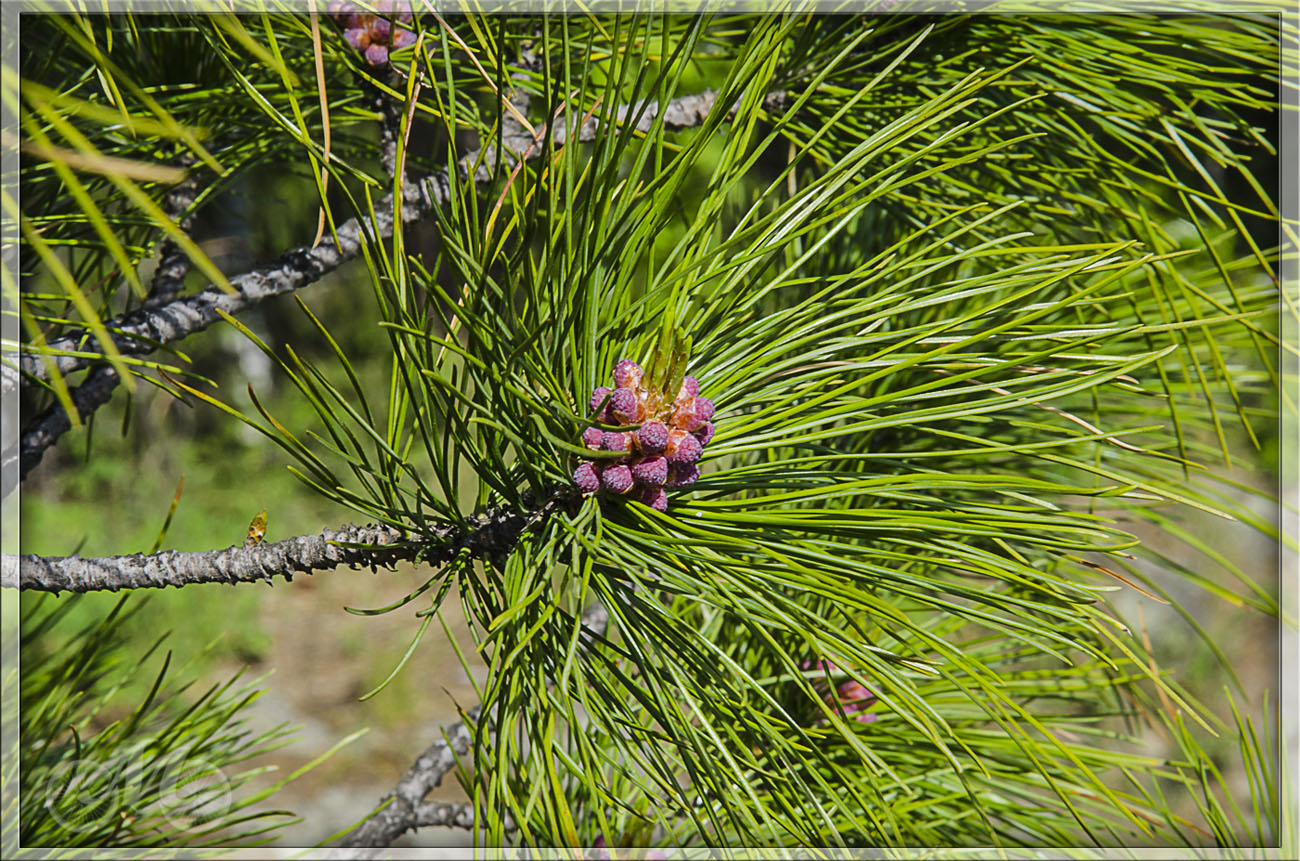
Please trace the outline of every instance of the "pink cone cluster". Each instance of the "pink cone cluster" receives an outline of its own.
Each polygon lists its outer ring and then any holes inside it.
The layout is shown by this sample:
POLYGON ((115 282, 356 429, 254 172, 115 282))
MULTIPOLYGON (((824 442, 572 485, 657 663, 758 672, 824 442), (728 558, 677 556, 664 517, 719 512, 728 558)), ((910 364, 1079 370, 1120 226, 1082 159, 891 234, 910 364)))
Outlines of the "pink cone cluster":
MULTIPOLYGON (((850 678, 836 685, 834 697, 826 688, 825 680, 815 680, 812 686, 822 694, 822 699, 833 707, 842 707, 844 714, 864 723, 874 722, 878 718, 877 714, 864 711, 876 701, 877 697, 874 691, 857 681, 850 678)), ((831 676, 843 675, 843 671, 832 662, 822 659, 814 663, 804 663, 805 668, 815 667, 831 676)))
POLYGON ((331 0, 328 6, 329 13, 344 29, 344 37, 353 47, 362 52, 372 65, 378 67, 387 65, 390 50, 405 47, 415 42, 414 32, 395 26, 393 22, 409 24, 414 20, 408 0, 373 0, 368 4, 381 14, 377 15, 366 12, 347 0, 331 0))
POLYGON ((615 388, 600 386, 593 391, 588 405, 590 418, 606 425, 639 426, 633 431, 603 431, 594 425, 583 432, 582 443, 591 450, 626 453, 619 457, 595 459, 581 463, 573 475, 574 485, 585 494, 601 492, 613 495, 629 495, 660 511, 667 510, 667 490, 688 487, 700 477, 697 462, 714 433, 712 401, 699 395, 698 381, 693 377, 685 377, 674 397, 645 384, 643 368, 630 359, 620 359, 614 370, 615 388))

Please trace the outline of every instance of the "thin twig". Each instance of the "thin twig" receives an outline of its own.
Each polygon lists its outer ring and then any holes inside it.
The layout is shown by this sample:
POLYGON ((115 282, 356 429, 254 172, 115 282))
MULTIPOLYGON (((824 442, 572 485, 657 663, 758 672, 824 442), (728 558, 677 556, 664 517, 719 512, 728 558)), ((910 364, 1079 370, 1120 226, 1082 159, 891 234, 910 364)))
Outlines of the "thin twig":
POLYGON ((424 533, 409 533, 387 525, 349 526, 274 542, 195 552, 163 551, 158 553, 92 558, 3 555, 0 585, 34 591, 63 592, 117 591, 128 588, 159 588, 204 583, 270 582, 275 575, 291 580, 294 573, 308 574, 341 566, 391 567, 401 561, 445 563, 464 551, 472 558, 498 558, 508 553, 526 529, 558 510, 569 507, 575 498, 569 489, 561 489, 535 510, 520 511, 503 505, 478 518, 424 533))

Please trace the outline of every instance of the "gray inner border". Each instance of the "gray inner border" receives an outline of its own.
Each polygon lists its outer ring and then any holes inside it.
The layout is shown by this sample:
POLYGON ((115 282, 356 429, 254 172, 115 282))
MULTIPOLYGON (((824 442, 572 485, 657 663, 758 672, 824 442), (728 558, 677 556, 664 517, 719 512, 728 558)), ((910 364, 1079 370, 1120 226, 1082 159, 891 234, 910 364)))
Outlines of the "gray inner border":
MULTIPOLYGON (((433 8, 442 14, 471 11, 500 13, 637 12, 782 12, 920 14, 974 14, 1249 12, 1278 16, 1282 33, 1279 168, 1279 208, 1284 226, 1279 232, 1283 342, 1300 348, 1300 65, 1300 11, 1294 3, 1247 0, 1069 2, 1047 0, 685 0, 413 0, 417 7, 433 8)), ((1285 396, 1281 407, 1279 521, 1284 540, 1279 551, 1280 596, 1284 622, 1280 627, 1278 701, 1283 741, 1284 826, 1292 831, 1281 836, 1280 846, 1299 845, 1300 802, 1292 788, 1300 767, 1300 500, 1300 413, 1287 410, 1285 396)), ((682 850, 673 858, 978 859, 1180 859, 1288 861, 1278 846, 1246 850, 1132 849, 1092 847, 1014 850, 973 847, 966 849, 905 848, 874 850, 682 850)), ((0 3, 0 71, 9 81, 17 76, 20 14, 68 11, 213 12, 306 11, 306 0, 104 0, 82 3, 71 0, 8 0, 0 3)), ((17 696, 19 603, 17 591, 0 589, 0 679, 4 680, 0 711, 0 750, 7 749, 18 730, 17 696)), ((380 850, 264 848, 227 850, 220 856, 235 859, 454 859, 468 857, 464 849, 392 849, 380 850)), ((0 503, 0 553, 18 554, 21 486, 0 503)), ((212 857, 210 851, 95 849, 96 858, 115 859, 212 857)), ((17 229, 12 217, 0 214, 0 261, 17 283, 17 229)), ((17 443, 19 399, 17 393, 0 400, 0 451, 17 443)), ((1283 393, 1292 405, 1300 405, 1300 360, 1292 350, 1281 350, 1283 393)), ((581 857, 573 851, 481 850, 472 857, 547 861, 581 857)), ((15 193, 19 154, 13 145, 0 146, 0 181, 7 192, 15 193)), ((0 318, 0 338, 18 342, 18 319, 5 300, 0 318)), ((17 141, 18 120, 6 106, 0 109, 0 127, 7 141, 17 141)), ((56 849, 20 849, 19 857, 36 859, 62 853, 56 849)), ((0 816, 16 815, 16 798, 0 799, 0 816)))

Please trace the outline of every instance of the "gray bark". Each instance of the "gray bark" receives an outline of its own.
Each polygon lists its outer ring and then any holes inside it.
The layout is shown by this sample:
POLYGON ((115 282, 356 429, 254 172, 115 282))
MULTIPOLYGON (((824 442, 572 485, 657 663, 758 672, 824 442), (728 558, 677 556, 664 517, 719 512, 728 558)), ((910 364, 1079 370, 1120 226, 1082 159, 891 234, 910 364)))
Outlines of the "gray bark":
MULTIPOLYGON (((55 403, 32 421, 23 431, 19 442, 5 451, 3 457, 3 466, 0 470, 0 498, 7 496, 40 462, 45 451, 71 428, 71 422, 62 405, 55 403), (18 469, 10 468, 16 460, 18 469)), ((80 418, 84 421, 98 408, 109 401, 120 381, 118 371, 110 365, 104 364, 92 370, 81 384, 69 392, 80 418)))
POLYGON ((300 536, 278 542, 194 552, 164 551, 150 555, 140 554, 96 558, 3 555, 0 586, 47 592, 117 591, 128 588, 160 588, 202 583, 270 582, 275 575, 290 580, 295 573, 309 574, 345 565, 352 567, 391 567, 399 561, 443 563, 465 550, 474 558, 500 558, 511 551, 523 531, 574 501, 568 489, 558 492, 535 511, 521 512, 503 505, 476 519, 423 534, 405 532, 388 525, 345 526, 338 530, 325 529, 321 534, 300 536), (342 546, 338 542, 363 546, 342 546))

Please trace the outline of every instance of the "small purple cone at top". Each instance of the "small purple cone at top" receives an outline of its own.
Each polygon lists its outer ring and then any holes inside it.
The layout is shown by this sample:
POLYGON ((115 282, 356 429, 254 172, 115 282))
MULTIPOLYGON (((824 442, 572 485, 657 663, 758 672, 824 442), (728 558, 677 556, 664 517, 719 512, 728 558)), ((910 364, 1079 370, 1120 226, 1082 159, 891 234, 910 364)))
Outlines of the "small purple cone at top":
POLYGON ((698 396, 699 390, 699 385, 697 380, 692 376, 686 376, 683 379, 677 395, 678 400, 687 397, 694 397, 698 396))
POLYGON ((699 476, 699 470, 695 463, 683 466, 674 466, 669 473, 668 479, 664 486, 671 489, 685 488, 695 483, 699 476))
POLYGON ((630 434, 623 432, 603 432, 602 437, 601 448, 606 451, 614 451, 625 452, 629 450, 630 446, 630 434))
POLYGON ((637 440, 644 454, 660 454, 665 450, 668 440, 668 428, 659 421, 649 421, 641 425, 637 433, 637 440))
POLYGON ((597 450, 601 448, 604 434, 598 427, 590 427, 583 431, 582 438, 583 442, 586 447, 597 450))
POLYGON ((614 373, 615 387, 632 389, 638 386, 643 376, 643 370, 635 361, 628 359, 622 359, 615 365, 614 373))
POLYGON ((647 487, 642 491, 641 501, 648 506, 660 512, 665 512, 668 504, 668 499, 667 494, 663 488, 659 487, 647 487))
POLYGON ((683 436, 678 442, 675 448, 666 456, 670 464, 692 464, 699 459, 702 453, 702 445, 696 437, 688 434, 683 436))
POLYGON ((621 494, 627 491, 632 487, 634 482, 631 470, 628 466, 620 464, 606 468, 601 474, 600 479, 601 483, 605 489, 613 493, 621 494))
POLYGON ((648 486, 660 486, 667 480, 668 472, 668 463, 664 457, 651 457, 637 464, 632 468, 633 476, 637 483, 648 486))
POLYGON ((709 398, 703 397, 695 397, 695 409, 694 409, 696 421, 701 423, 710 421, 715 413, 715 405, 709 398))
POLYGON ((605 386, 600 386, 593 390, 592 396, 589 401, 589 413, 594 413, 601 405, 605 400, 606 396, 610 394, 613 390, 605 386))
POLYGON ((392 48, 403 48, 414 44, 416 40, 415 33, 409 30, 403 29, 398 29, 394 31, 391 42, 392 48))
POLYGON ((374 41, 387 41, 391 32, 391 22, 382 18, 377 18, 371 26, 371 36, 374 41))
POLYGON ((711 421, 707 421, 691 433, 698 439, 702 446, 707 445, 712 439, 715 433, 715 427, 711 421))
POLYGON ((638 402, 635 394, 630 388, 620 388, 613 391, 610 402, 610 408, 616 420, 625 423, 630 423, 635 420, 638 407, 638 402))
POLYGON ((601 487, 601 480, 594 465, 589 462, 584 462, 578 466, 573 475, 574 485, 584 494, 596 493, 601 487))

